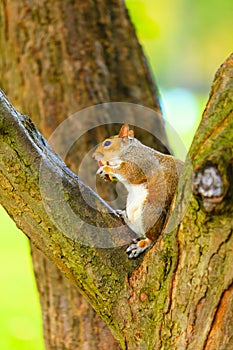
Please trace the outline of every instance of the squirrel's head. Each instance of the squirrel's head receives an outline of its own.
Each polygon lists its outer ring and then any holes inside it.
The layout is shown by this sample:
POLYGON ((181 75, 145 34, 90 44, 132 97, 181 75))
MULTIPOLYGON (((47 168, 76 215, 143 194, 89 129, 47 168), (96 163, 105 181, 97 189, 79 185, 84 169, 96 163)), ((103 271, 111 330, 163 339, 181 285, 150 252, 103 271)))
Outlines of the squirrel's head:
POLYGON ((127 147, 130 142, 134 138, 134 134, 133 130, 129 130, 129 128, 128 124, 124 124, 121 128, 119 134, 108 138, 104 140, 101 144, 99 144, 97 148, 93 154, 93 158, 98 161, 100 167, 101 166, 108 164, 109 165, 115 166, 119 165, 121 161, 120 156, 122 151, 124 147, 127 147))

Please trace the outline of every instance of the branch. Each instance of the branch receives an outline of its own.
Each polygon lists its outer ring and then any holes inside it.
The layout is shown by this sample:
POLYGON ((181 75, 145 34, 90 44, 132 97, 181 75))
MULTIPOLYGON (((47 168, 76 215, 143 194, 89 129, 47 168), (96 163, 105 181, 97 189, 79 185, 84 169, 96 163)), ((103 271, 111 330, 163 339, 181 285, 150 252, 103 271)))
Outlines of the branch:
POLYGON ((96 310, 101 309, 104 304, 107 320, 111 315, 111 310, 117 298, 117 291, 121 291, 124 285, 125 275, 133 270, 140 261, 129 261, 124 247, 132 238, 133 234, 114 214, 111 208, 106 205, 92 190, 81 182, 52 151, 46 141, 35 128, 30 119, 26 116, 21 114, 10 104, 5 95, 0 92, 0 154, 1 158, 0 169, 0 198, 2 204, 19 227, 31 240, 69 279, 75 283, 86 296, 96 310), (62 194, 59 198, 55 198, 56 193, 62 194), (49 193, 43 192, 49 188, 49 193), (108 300, 108 308, 105 307, 108 300), (67 213, 67 208, 71 209, 67 213))

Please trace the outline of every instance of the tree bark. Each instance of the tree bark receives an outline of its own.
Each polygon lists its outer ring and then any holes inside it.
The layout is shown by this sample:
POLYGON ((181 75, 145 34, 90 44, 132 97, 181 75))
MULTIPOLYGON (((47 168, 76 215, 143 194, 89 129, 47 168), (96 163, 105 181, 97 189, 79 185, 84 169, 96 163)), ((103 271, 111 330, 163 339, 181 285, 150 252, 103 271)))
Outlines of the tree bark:
MULTIPOLYGON (((157 92, 151 77, 141 48, 136 37, 134 29, 130 21, 124 3, 120 0, 102 1, 54 1, 43 1, 39 3, 35 0, 18 2, 12 0, 2 4, 1 9, 1 16, 3 28, 0 46, 2 54, 0 68, 2 84, 5 88, 6 93, 10 92, 15 105, 19 104, 23 111, 34 116, 35 123, 40 130, 44 130, 47 138, 64 118, 86 107, 95 105, 99 103, 116 101, 137 103, 154 109, 158 114, 158 121, 149 121, 152 131, 155 123, 163 143, 167 144, 157 92)), ((104 136, 109 135, 108 126, 104 136)))
POLYGON ((101 349, 105 350, 110 349, 119 349, 119 345, 112 335, 107 326, 97 314, 83 296, 77 292, 77 288, 65 277, 62 274, 58 268, 52 263, 32 244, 32 251, 34 267, 43 313, 43 318, 44 338, 47 349, 101 349))
MULTIPOLYGON (((59 1, 29 1, 11 1, 1 2, 0 8, 1 36, 0 41, 1 61, 0 59, 1 84, 16 106, 30 115, 43 135, 49 137, 53 131, 67 116, 84 108, 102 102, 125 101, 143 104, 158 112, 156 120, 147 120, 148 129, 152 130, 156 128, 165 147, 149 135, 145 136, 139 128, 136 133, 147 144, 165 152, 168 145, 163 126, 156 88, 153 83, 140 46, 122 1, 69 1, 65 2, 59 1)), ((114 340, 100 321, 96 322, 96 315, 89 309, 85 299, 79 295, 75 287, 41 254, 31 245, 35 272, 42 306, 45 341, 48 349, 78 348, 103 349, 107 346, 111 349, 118 348, 114 340), (69 315, 62 327, 62 321, 55 327, 54 319, 63 320, 65 315, 69 315), (76 305, 82 304, 82 315, 77 315, 76 305), (60 293, 61 289, 67 303, 60 304, 60 293), (92 329, 92 334, 85 338, 85 328, 92 329), (74 327, 74 320, 79 319, 79 327, 74 327), (49 331, 50 325, 55 333, 56 337, 49 331), (46 279, 43 279, 43 270, 46 271, 46 279), (103 336, 99 336, 101 330, 105 330, 103 336), (55 306, 48 308, 48 303, 55 306), (55 318, 54 313, 61 317, 55 318), (89 326, 86 325, 89 318, 89 326)), ((94 145, 107 136, 116 132, 114 125, 106 125, 94 134, 84 136, 75 149, 71 150, 66 161, 73 171, 77 172, 79 163, 90 144, 94 145)), ((105 187, 102 192, 112 193, 112 189, 105 187)), ((111 122, 111 118, 107 116, 104 122, 111 122)))
MULTIPOLYGON (((190 150, 193 167, 187 161, 182 179, 181 188, 172 206, 171 218, 173 212, 180 213, 186 209, 178 227, 170 233, 166 233, 169 221, 159 239, 144 257, 129 262, 124 251, 124 240, 131 232, 112 214, 105 210, 104 203, 88 188, 77 179, 52 152, 27 118, 17 113, 2 94, 0 111, 1 149, 1 181, 0 194, 2 203, 18 225, 61 271, 78 287, 109 326, 123 349, 231 349, 233 345, 232 322, 232 299, 233 287, 232 257, 233 242, 232 231, 233 164, 232 145, 233 111, 233 54, 226 61, 217 73, 206 109, 190 150), (41 158, 47 171, 47 180, 52 179, 50 186, 54 186, 59 191, 61 177, 65 191, 65 198, 79 217, 89 223, 95 223, 97 229, 105 223, 109 248, 101 249, 92 245, 86 246, 76 237, 67 237, 64 226, 63 232, 56 227, 42 204, 38 182, 41 158), (87 205, 81 194, 84 193, 96 205, 97 210, 87 205), (117 225, 117 238, 110 228, 117 225), (117 239, 120 247, 114 246, 117 239)), ((90 226, 86 226, 85 235, 94 234, 90 226)), ((83 233, 82 229, 76 230, 80 237, 83 233)))

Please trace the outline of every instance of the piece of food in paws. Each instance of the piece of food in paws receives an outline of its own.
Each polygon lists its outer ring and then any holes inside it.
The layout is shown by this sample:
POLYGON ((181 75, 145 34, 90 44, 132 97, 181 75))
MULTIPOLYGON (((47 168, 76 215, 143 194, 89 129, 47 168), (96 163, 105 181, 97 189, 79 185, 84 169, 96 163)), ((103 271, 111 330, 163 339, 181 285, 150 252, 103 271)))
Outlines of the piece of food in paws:
MULTIPOLYGON (((112 182, 114 181, 118 181, 117 180, 114 176, 109 174, 105 174, 104 179, 104 180, 112 182)), ((105 165, 109 165, 109 162, 104 162, 100 160, 99 159, 98 163, 100 167, 104 166, 105 165)))
POLYGON ((103 162, 100 160, 99 159, 98 163, 100 167, 105 165, 109 165, 109 162, 103 162))
POLYGON ((114 177, 111 175, 105 174, 104 179, 105 180, 110 181, 110 182, 114 181, 114 177))

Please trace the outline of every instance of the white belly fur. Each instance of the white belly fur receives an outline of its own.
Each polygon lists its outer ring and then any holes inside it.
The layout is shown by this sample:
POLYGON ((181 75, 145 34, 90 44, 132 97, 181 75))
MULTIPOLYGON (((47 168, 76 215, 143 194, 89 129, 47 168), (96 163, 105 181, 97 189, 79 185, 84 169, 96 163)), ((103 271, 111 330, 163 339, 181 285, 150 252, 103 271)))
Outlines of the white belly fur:
POLYGON ((142 235, 146 232, 145 231, 142 214, 144 205, 145 204, 145 200, 148 194, 148 190, 146 189, 146 185, 145 183, 143 184, 135 185, 129 184, 125 185, 128 191, 127 201, 126 205, 127 223, 133 231, 137 233, 138 234, 142 235))

